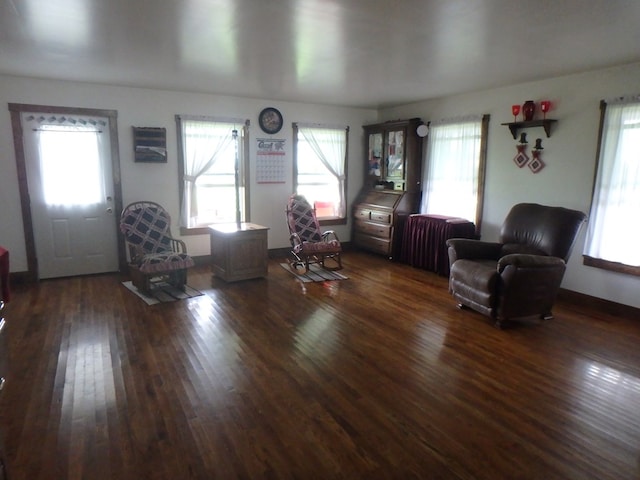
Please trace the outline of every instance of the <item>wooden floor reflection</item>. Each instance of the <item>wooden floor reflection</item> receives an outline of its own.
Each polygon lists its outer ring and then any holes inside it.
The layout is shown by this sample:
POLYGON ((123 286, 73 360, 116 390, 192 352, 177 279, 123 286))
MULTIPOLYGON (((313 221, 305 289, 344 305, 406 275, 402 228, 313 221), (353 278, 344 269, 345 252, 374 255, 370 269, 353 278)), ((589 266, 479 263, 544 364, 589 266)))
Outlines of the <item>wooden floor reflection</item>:
POLYGON ((207 267, 195 267, 188 283, 204 293, 203 297, 149 307, 122 286, 119 274, 46 281, 17 289, 5 312, 10 340, 11 373, 0 402, 6 454, 12 479, 288 479, 429 478, 462 479, 629 479, 640 478, 640 323, 634 311, 603 309, 601 304, 560 299, 552 322, 532 322, 500 332, 483 316, 456 308, 443 277, 371 255, 348 251, 343 257, 348 280, 303 285, 272 260, 267 278, 229 284, 212 278, 207 267))

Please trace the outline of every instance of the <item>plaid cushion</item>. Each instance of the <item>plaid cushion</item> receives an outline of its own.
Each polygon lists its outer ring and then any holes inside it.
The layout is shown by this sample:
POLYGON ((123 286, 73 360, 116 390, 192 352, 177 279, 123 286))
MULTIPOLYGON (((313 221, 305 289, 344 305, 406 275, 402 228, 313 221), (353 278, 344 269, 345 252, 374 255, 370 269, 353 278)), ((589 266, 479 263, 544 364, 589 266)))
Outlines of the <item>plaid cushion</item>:
POLYGON ((323 241, 315 243, 309 242, 303 242, 299 247, 301 248, 296 248, 296 253, 302 252, 303 254, 312 255, 318 253, 336 253, 341 251, 341 244, 335 240, 330 241, 326 242, 323 241))
POLYGON ((132 260, 139 271, 145 274, 153 274, 184 269, 194 266, 194 260, 187 254, 172 251, 173 245, 170 231, 171 217, 160 205, 149 203, 141 202, 133 204, 126 208, 121 217, 120 228, 123 233, 128 244, 135 245, 135 254, 131 250, 132 260))
POLYGON ((287 214, 290 233, 297 233, 300 238, 303 242, 321 242, 322 238, 320 226, 313 209, 304 196, 294 194, 290 196, 287 207, 287 214))
POLYGON ((139 263, 138 267, 141 272, 148 274, 159 273, 163 272, 188 268, 195 265, 193 259, 186 254, 180 253, 166 252, 168 253, 161 253, 145 255, 139 263))
POLYGON ((168 213, 163 209, 153 206, 147 206, 129 210, 121 220, 120 228, 128 242, 139 246, 145 252, 152 253, 158 253, 171 251, 169 233, 171 219, 168 213))

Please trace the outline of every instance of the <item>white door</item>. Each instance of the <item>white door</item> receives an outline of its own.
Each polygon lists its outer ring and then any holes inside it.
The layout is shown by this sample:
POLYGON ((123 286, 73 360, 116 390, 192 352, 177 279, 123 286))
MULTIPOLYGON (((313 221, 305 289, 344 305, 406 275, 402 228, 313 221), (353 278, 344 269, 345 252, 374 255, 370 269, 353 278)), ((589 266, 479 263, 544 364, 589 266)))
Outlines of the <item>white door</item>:
POLYGON ((42 279, 118 271, 117 234, 113 208, 113 184, 108 119, 77 116, 26 113, 21 116, 24 135, 25 159, 38 267, 38 277, 42 279))

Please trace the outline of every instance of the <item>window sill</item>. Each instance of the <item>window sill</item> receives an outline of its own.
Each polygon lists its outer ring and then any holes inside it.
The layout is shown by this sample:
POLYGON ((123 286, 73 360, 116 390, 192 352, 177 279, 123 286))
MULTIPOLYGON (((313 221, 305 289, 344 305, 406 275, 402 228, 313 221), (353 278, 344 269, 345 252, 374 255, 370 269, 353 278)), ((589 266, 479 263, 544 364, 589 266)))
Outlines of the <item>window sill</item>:
POLYGON ((202 227, 196 227, 190 228, 184 227, 180 227, 180 235, 183 236, 207 235, 211 232, 210 231, 208 227, 204 226, 202 227))
MULTIPOLYGON (((209 235, 210 231, 207 225, 200 227, 196 227, 190 228, 184 227, 180 227, 180 235, 183 236, 209 235)), ((343 225, 347 224, 347 218, 329 218, 325 219, 318 219, 321 226, 343 225)))
POLYGON ((583 256, 583 263, 584 265, 602 269, 636 276, 640 276, 640 267, 627 265, 622 263, 617 262, 613 262, 584 255, 583 256))
POLYGON ((332 218, 318 219, 319 223, 321 226, 342 225, 346 225, 347 223, 347 219, 345 218, 339 218, 335 217, 337 218, 332 218))

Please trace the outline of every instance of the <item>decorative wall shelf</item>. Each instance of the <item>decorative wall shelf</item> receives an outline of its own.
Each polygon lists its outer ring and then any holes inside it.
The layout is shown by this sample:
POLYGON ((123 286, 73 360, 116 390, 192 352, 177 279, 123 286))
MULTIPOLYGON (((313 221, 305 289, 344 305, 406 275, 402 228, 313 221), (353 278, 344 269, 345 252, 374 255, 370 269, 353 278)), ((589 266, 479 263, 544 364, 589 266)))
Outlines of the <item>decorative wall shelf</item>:
POLYGON ((517 134, 520 129, 535 127, 543 127, 545 131, 547 138, 550 137, 551 125, 557 122, 557 120, 549 119, 542 120, 538 120, 515 122, 503 123, 500 125, 506 125, 511 132, 514 139, 517 139, 517 134))

